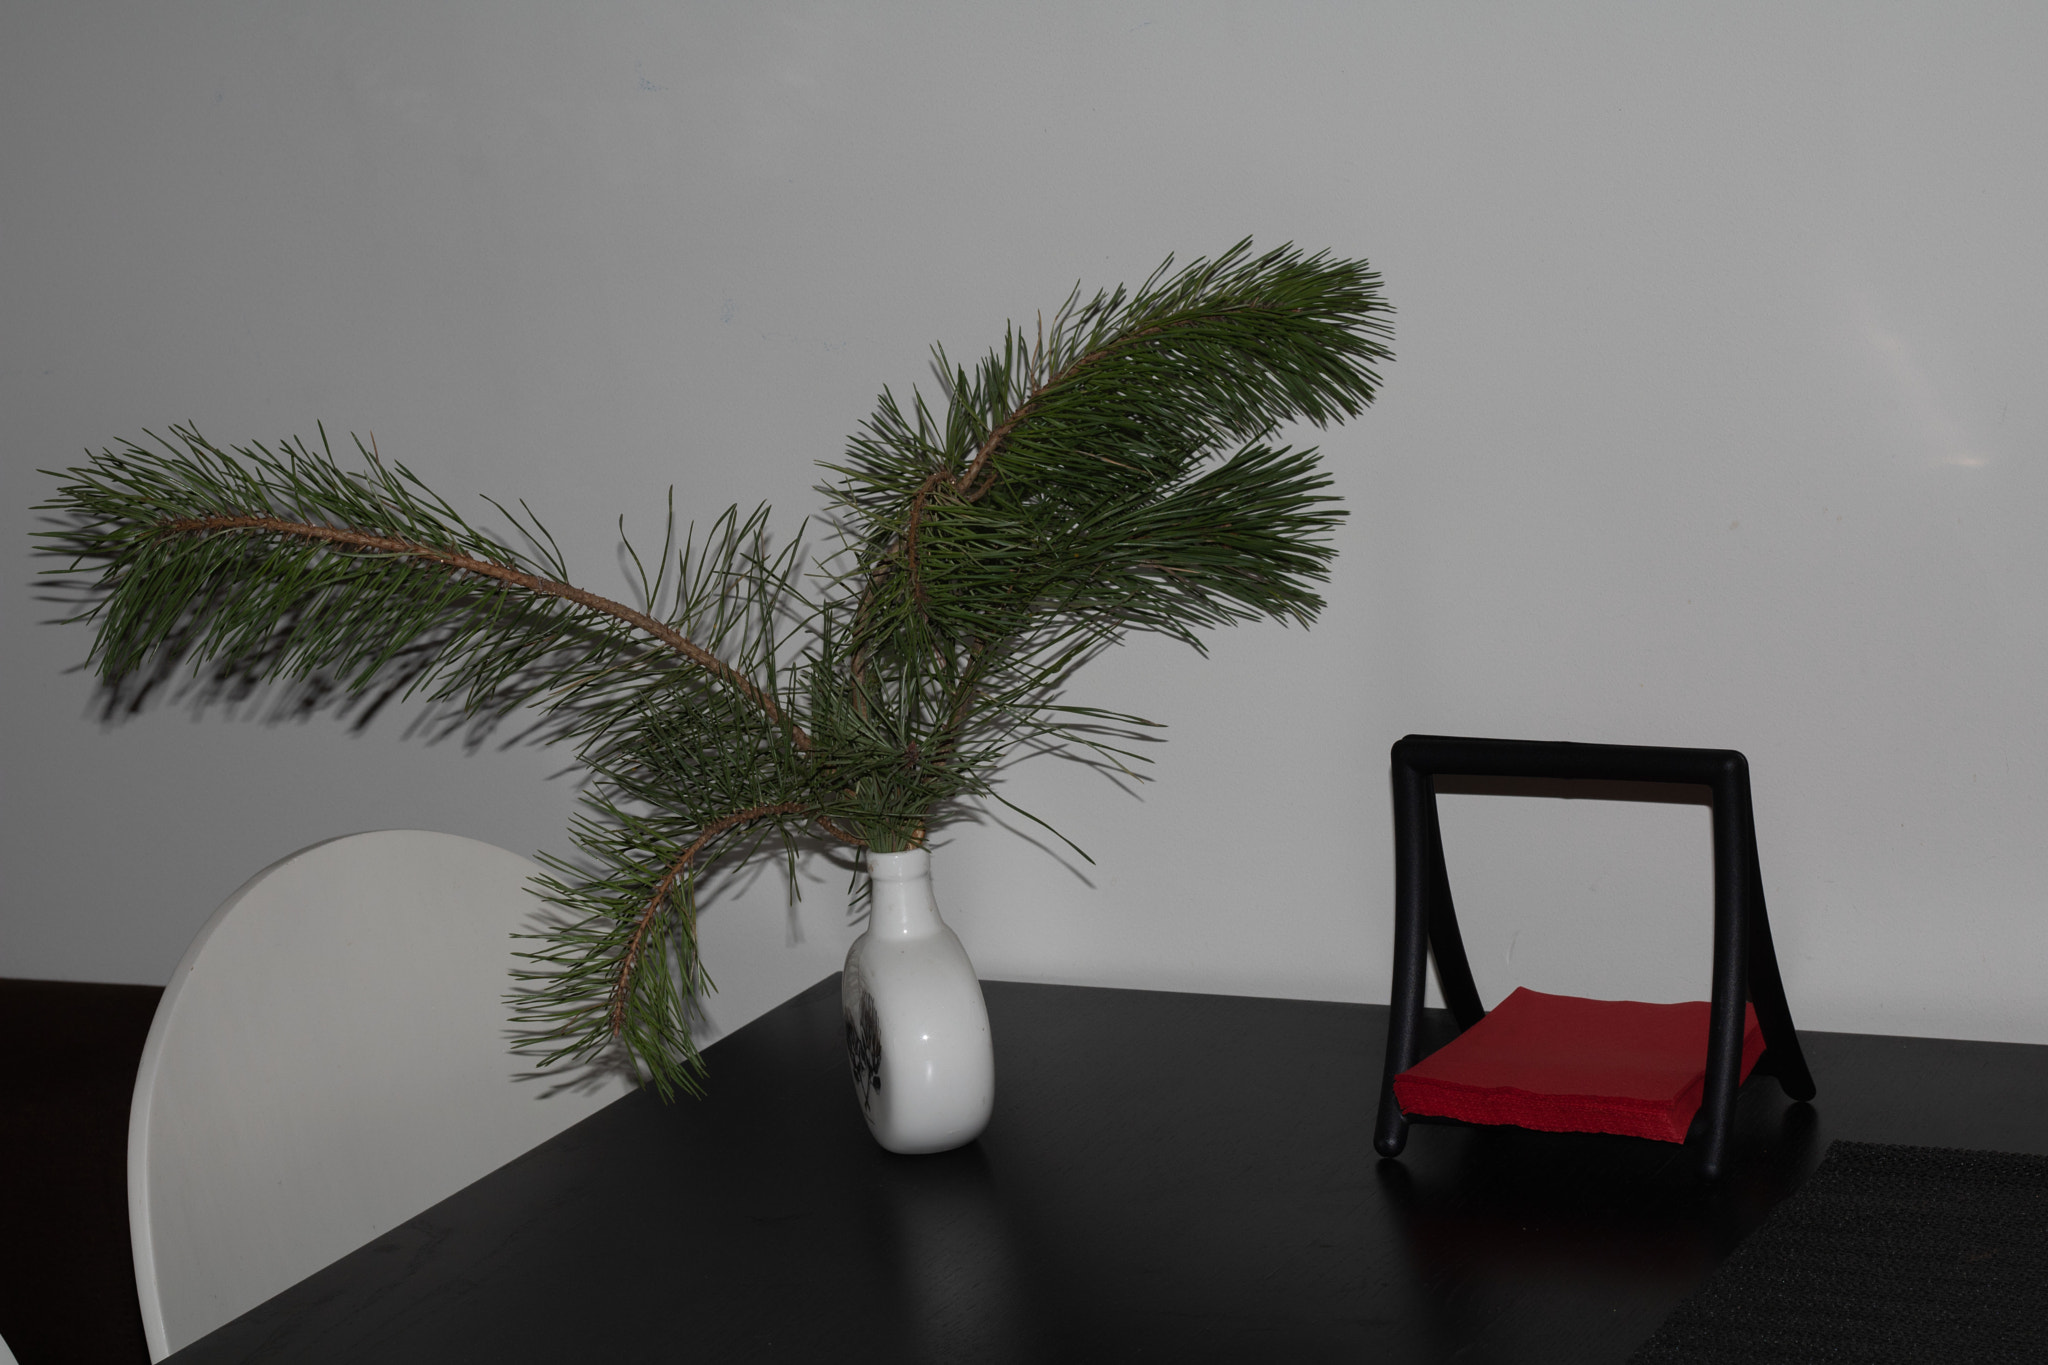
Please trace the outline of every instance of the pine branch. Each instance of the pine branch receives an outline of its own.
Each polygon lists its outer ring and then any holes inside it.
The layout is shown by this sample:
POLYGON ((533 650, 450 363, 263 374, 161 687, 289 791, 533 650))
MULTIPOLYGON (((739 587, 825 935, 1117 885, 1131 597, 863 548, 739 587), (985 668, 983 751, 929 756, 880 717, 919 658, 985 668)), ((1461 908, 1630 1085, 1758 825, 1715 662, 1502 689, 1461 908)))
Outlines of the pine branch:
MULTIPOLYGON (((442 632, 437 659, 414 683, 444 678, 435 700, 467 693, 469 709, 491 704, 492 692, 565 644, 590 662, 650 664, 634 633, 683 658, 780 720, 774 697, 669 622, 567 583, 558 557, 538 563, 475 531, 403 467, 392 469, 367 450, 362 473, 346 473, 327 454, 286 443, 282 459, 260 446, 223 453, 190 429, 172 428, 183 449, 109 451, 67 474, 71 480, 42 510, 59 514, 64 529, 43 535, 51 552, 70 556, 69 574, 96 573, 90 608, 72 619, 99 619, 92 658, 104 678, 118 680, 170 645, 197 659, 261 665, 267 677, 307 677, 328 669, 341 673, 345 689, 360 693, 409 646, 442 632)), ((538 690, 530 684, 500 706, 529 699, 538 690)), ((535 539, 553 540, 536 521, 535 539)))
POLYGON ((550 924, 517 973, 511 1008, 543 1065, 622 1048, 665 1096, 699 1089, 704 1065, 690 1033, 697 999, 711 986, 696 945, 697 894, 711 866, 742 866, 772 841, 790 861, 817 835, 883 852, 919 846, 969 803, 994 799, 1007 764, 1052 752, 1134 776, 1143 719, 1067 700, 1077 669, 1134 630, 1159 631, 1201 649, 1205 629, 1260 618, 1306 625, 1319 614, 1342 512, 1317 453, 1274 442, 1286 422, 1325 424, 1358 413, 1377 393, 1389 311, 1366 264, 1284 248, 1254 256, 1248 242, 1175 271, 1170 260, 1137 288, 1073 295, 1029 340, 1016 326, 970 371, 933 352, 945 402, 882 395, 828 487, 842 550, 821 564, 816 599, 799 590, 802 537, 770 551, 766 511, 728 511, 677 547, 672 503, 659 554, 646 559, 619 528, 637 602, 601 595, 573 581, 554 538, 525 505, 495 506, 528 547, 524 551, 476 529, 407 470, 358 445, 364 467, 344 471, 324 442, 218 449, 188 427, 154 449, 131 444, 62 473, 44 549, 62 556, 97 632, 88 658, 110 685, 188 664, 244 689, 276 682, 377 707, 398 695, 458 709, 472 736, 525 707, 536 717, 528 736, 573 744, 589 778, 570 829, 574 858, 542 854, 550 924))
MULTIPOLYGON (((1321 423, 1358 411, 1377 388, 1373 363, 1386 357, 1376 277, 1360 263, 1304 257, 1289 247, 1253 259, 1244 243, 1213 262, 1199 261, 1173 276, 1163 267, 1135 293, 1100 293, 1083 306, 1074 295, 1055 318, 1051 336, 1026 352, 1015 328, 971 377, 953 370, 945 423, 933 422, 920 397, 909 419, 886 392, 831 493, 849 517, 855 541, 868 547, 860 623, 886 631, 890 595, 927 618, 936 608, 928 579, 940 574, 959 599, 958 564, 936 569, 929 541, 958 524, 969 569, 1007 551, 1008 619, 951 625, 955 633, 995 634, 1035 613, 1034 604, 1018 601, 1019 535, 1055 535, 1112 507, 1139 505, 1172 489, 1205 454, 1231 442, 1254 444, 1284 421, 1299 418, 1321 423), (985 499, 1006 479, 1018 488, 994 518, 968 518, 961 510, 985 499)), ((1067 581, 1076 577, 1073 547, 1041 543, 1038 566, 1067 581)))
POLYGON ((803 802, 787 802, 737 811, 713 821, 683 851, 663 874, 637 920, 616 969, 610 1012, 613 1038, 620 1034, 638 970, 641 966, 649 928, 665 904, 676 881, 693 867, 699 853, 712 841, 733 828, 772 816, 805 813, 807 808, 803 802))
MULTIPOLYGON (((837 580, 851 628, 849 687, 859 707, 943 718, 903 745, 952 756, 983 714, 995 732, 1023 735, 1016 718, 1050 705, 1079 658, 1131 629, 1164 631, 1201 649, 1199 629, 1262 616, 1308 624, 1324 604, 1311 585, 1328 576, 1329 536, 1342 517, 1313 452, 1272 447, 1265 438, 1289 419, 1322 423, 1358 412, 1376 391, 1386 329, 1377 278, 1362 264, 1282 249, 1254 257, 1246 244, 1172 274, 1168 263, 1136 290, 1071 296, 1030 347, 1015 327, 971 374, 935 356, 949 399, 939 415, 915 392, 907 410, 886 391, 827 491, 838 505, 853 569, 837 580)), ((970 774, 959 793, 984 795, 970 774)))
MULTIPOLYGON (((501 582, 542 596, 553 597, 600 612, 639 629, 713 675, 755 704, 773 723, 784 723, 774 699, 710 652, 663 623, 638 610, 567 583, 543 578, 513 567, 394 538, 344 528, 289 521, 269 516, 218 515, 166 520, 157 526, 165 535, 247 533, 390 554, 501 582)), ((799 727, 791 727, 798 747, 809 748, 809 740, 799 727)))

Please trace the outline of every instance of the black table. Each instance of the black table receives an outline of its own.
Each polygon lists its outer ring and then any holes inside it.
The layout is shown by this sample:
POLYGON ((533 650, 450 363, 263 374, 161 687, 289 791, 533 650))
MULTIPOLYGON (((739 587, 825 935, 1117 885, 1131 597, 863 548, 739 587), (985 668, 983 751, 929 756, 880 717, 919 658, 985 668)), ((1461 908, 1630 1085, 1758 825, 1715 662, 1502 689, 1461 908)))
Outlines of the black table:
POLYGON ((650 1094, 631 1095, 172 1357, 180 1365, 214 1362, 914 1361, 1155 1360, 1622 1361, 1817 1162, 1830 1137, 2048 1152, 2048 1047, 1802 1033, 1821 1092, 1813 1106, 1791 1105, 1768 1079, 1743 1090, 1729 1174, 1707 1187, 1681 1148, 1631 1139, 1418 1126, 1401 1161, 1379 1162, 1370 1147, 1386 1007, 986 982, 998 1061, 995 1117, 978 1143, 942 1156, 892 1157, 867 1138, 846 1077, 835 975, 709 1049, 711 1097, 665 1106, 650 1094))

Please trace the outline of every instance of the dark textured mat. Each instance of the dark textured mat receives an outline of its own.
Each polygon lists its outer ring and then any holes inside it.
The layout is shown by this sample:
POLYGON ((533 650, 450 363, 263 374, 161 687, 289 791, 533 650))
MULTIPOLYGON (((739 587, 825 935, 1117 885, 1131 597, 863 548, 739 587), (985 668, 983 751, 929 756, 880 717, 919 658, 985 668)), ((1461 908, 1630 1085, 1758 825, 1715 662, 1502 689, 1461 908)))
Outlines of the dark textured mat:
POLYGON ((1630 1365, 1811 1365, 1949 1362, 2048 1362, 2048 1157, 1836 1141, 1812 1176, 1745 1241, 1701 1291, 1678 1308, 1634 1357, 1630 1365))

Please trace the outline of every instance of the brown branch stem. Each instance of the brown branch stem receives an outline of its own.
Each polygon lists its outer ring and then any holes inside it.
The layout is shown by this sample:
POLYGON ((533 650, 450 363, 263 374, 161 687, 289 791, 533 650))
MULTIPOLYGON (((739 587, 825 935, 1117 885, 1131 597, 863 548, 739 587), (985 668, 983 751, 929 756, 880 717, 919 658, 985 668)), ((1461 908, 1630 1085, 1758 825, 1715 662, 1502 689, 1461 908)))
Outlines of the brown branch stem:
POLYGON ((830 835, 844 843, 857 847, 864 847, 868 845, 868 841, 860 836, 842 828, 823 814, 814 814, 813 820, 830 835))
MULTIPOLYGON (((1187 327, 1257 305, 1235 305, 1140 329, 1078 357, 1032 387, 1022 402, 987 434, 967 468, 955 477, 943 469, 934 470, 913 494, 911 516, 902 545, 914 600, 921 604, 927 599, 917 571, 916 538, 925 502, 941 487, 947 485, 963 502, 974 503, 992 489, 996 481, 992 463, 1000 447, 1032 412, 1047 391, 1065 383, 1085 369, 1120 350, 1167 331, 1187 327)), ((1034 360, 1043 350, 1042 336, 1034 360)))
POLYGON ((419 559, 570 602, 610 616, 636 627, 715 676, 760 709, 772 724, 785 727, 799 750, 809 752, 812 741, 799 725, 785 721, 772 696, 718 657, 654 617, 616 601, 563 582, 547 579, 512 567, 418 543, 349 529, 267 516, 220 516, 174 519, 162 523, 162 530, 182 534, 234 531, 257 531, 419 559))
POLYGON ((638 918, 622 959, 612 988, 609 1012, 612 1036, 617 1037, 622 1029, 631 983, 638 968, 646 937, 661 907, 675 884, 709 842, 730 829, 772 815, 798 813, 806 808, 802 802, 787 802, 749 808, 723 816, 706 827, 671 864, 659 880, 638 918))

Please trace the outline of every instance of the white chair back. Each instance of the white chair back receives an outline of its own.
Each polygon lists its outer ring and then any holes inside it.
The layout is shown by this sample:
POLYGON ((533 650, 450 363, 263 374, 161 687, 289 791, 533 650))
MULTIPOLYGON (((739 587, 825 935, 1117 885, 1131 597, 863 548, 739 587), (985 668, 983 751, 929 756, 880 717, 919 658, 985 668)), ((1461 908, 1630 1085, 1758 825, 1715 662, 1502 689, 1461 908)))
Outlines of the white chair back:
POLYGON ((153 1361, 182 1347, 523 1153, 631 1089, 623 1071, 586 1071, 575 1086, 511 1053, 505 998, 517 932, 530 930, 542 905, 526 884, 541 869, 528 859, 479 841, 422 831, 386 831, 342 837, 304 849, 268 867, 233 894, 196 937, 162 998, 141 1060, 131 1113, 128 1166, 131 1236, 143 1318, 153 1361))

